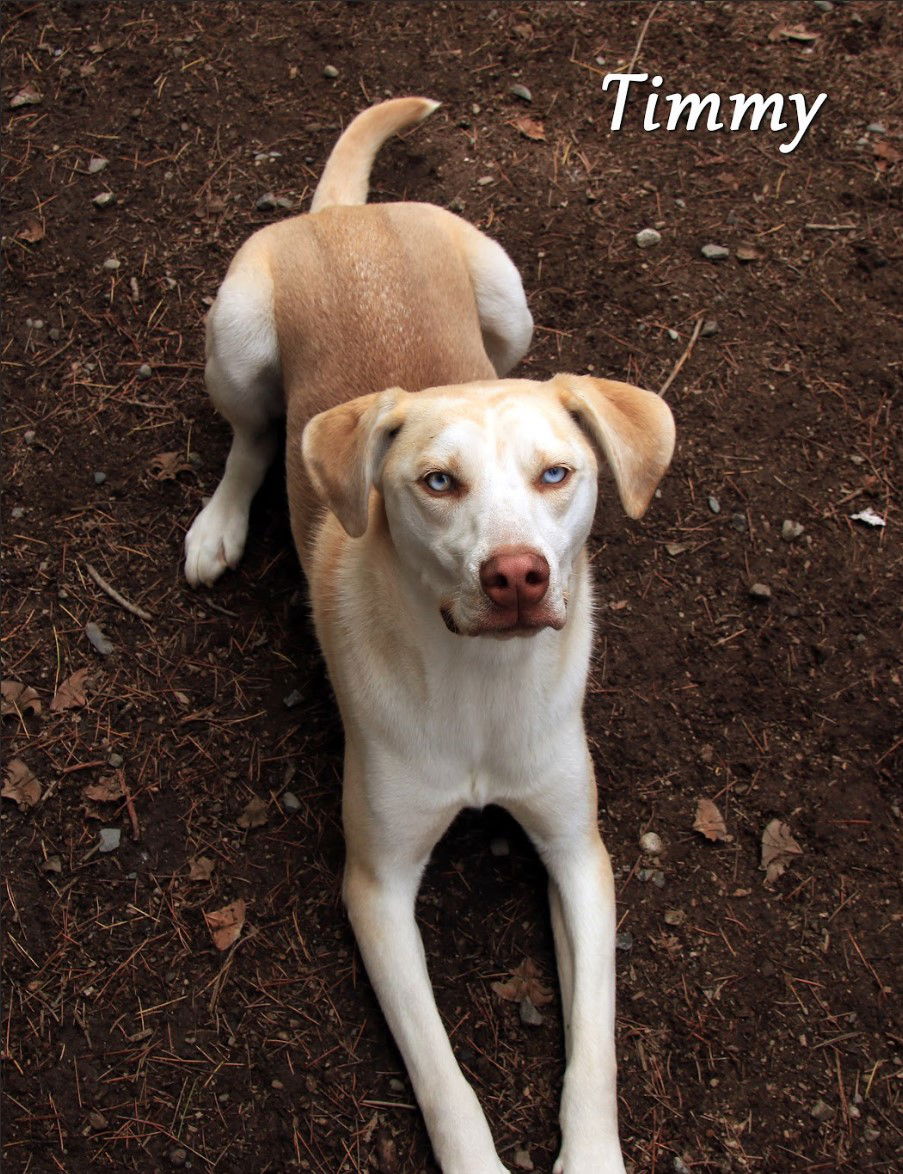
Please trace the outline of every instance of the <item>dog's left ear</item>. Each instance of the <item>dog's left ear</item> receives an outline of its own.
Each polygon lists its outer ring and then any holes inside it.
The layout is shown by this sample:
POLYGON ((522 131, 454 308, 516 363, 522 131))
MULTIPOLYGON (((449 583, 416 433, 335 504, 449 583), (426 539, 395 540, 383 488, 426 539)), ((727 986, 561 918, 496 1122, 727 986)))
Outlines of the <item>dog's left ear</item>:
POLYGON ((404 399, 408 394, 398 387, 381 392, 359 397, 314 416, 305 427, 302 437, 302 454, 305 468, 318 495, 335 515, 351 537, 360 537, 367 529, 370 492, 393 437, 402 423, 405 415, 404 399))
POLYGON ((630 518, 639 518, 644 514, 673 454, 675 438, 675 427, 671 411, 660 395, 624 383, 583 376, 559 374, 550 381, 559 394, 562 403, 598 448, 612 469, 624 509, 630 518))

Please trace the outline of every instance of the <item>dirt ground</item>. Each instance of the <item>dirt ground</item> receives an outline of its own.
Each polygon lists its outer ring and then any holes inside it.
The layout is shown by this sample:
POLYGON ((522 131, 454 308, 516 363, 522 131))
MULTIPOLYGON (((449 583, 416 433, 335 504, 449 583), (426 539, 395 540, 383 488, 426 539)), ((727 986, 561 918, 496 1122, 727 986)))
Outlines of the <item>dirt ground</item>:
MULTIPOLYGON (((435 1169, 405 1075, 362 970, 339 899, 341 730, 307 618, 306 592, 290 542, 280 469, 260 493, 245 562, 208 593, 188 590, 179 571, 182 536, 221 471, 229 437, 202 390, 203 316, 236 246, 256 228, 305 205, 341 124, 382 96, 422 92, 444 102, 433 119, 379 156, 372 199, 426 199, 460 212, 505 245, 521 270, 538 328, 523 373, 596 372, 659 389, 687 354, 667 393, 679 426, 677 458, 645 520, 628 523, 606 490, 593 540, 598 634, 586 714, 600 785, 600 823, 616 867, 619 895, 619 1085, 624 1153, 635 1171, 891 1171, 901 1151, 900 896, 901 711, 899 490, 903 439, 893 411, 901 376, 901 8, 893 3, 577 3, 73 3, 7 3, 4 39, 5 678, 35 691, 6 690, 4 1122, 5 1170, 418 1171, 435 1169), (643 132, 638 100, 615 133, 603 75, 630 66, 665 77, 662 91, 829 95, 798 150, 779 153, 786 132, 643 132), (781 820, 800 850, 770 883, 760 867, 763 830, 781 820), (244 901, 238 942, 218 950, 204 915, 244 901), (722 840, 692 830, 699 798, 715 801, 727 827, 722 840), (88 566, 149 618, 124 610, 91 575, 88 566), (663 840, 660 855, 643 854, 638 840, 651 830, 663 840), (641 251, 635 233, 656 227, 662 242, 641 251), (85 631, 92 623, 113 647, 98 653, 85 631), (721 263, 700 255, 706 243, 731 250, 721 263), (850 519, 868 508, 886 527, 850 519)), ((522 835, 501 811, 463 815, 436 851, 418 909, 440 1008, 509 1168, 551 1169, 564 1051, 557 992, 534 1027, 493 988, 527 960, 556 988, 542 870, 522 835)))

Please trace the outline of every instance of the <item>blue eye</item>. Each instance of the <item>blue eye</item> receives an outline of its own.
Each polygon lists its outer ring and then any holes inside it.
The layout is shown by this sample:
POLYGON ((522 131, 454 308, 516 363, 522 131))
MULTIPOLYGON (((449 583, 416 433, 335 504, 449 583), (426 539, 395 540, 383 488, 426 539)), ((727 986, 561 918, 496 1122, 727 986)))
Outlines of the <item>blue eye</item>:
POLYGON ((452 489, 454 485, 454 479, 450 474, 439 471, 434 471, 425 475, 422 479, 427 488, 436 493, 445 493, 452 489))
POLYGON ((561 484, 567 478, 569 471, 565 466, 556 465, 545 469, 540 478, 541 483, 551 485, 561 484))

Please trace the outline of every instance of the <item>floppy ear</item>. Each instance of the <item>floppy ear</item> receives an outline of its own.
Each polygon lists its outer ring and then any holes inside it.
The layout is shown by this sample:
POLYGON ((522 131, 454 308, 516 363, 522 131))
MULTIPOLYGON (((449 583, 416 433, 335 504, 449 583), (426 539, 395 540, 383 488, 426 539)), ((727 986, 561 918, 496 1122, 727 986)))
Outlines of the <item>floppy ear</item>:
POLYGON ((562 403, 599 449, 612 469, 624 509, 630 518, 639 518, 645 513, 655 490, 670 462, 674 450, 675 428, 671 410, 658 394, 623 383, 584 376, 561 374, 550 380, 558 392, 562 403))
POLYGON ((393 436, 403 421, 405 413, 403 399, 407 394, 398 387, 360 397, 314 416, 305 427, 302 437, 302 454, 305 467, 317 494, 337 517, 350 537, 360 537, 367 529, 369 496, 393 436))

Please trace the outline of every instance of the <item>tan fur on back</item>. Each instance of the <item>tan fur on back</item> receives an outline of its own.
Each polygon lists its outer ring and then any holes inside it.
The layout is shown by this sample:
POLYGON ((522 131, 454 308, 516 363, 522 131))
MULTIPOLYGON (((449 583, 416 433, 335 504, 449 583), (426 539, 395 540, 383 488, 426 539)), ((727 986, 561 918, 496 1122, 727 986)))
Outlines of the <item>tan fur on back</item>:
POLYGON ((455 239, 460 227, 454 215, 428 205, 398 204, 331 208, 274 225, 263 233, 274 290, 274 307, 287 411, 287 478, 293 532, 299 551, 308 548, 313 521, 321 511, 301 462, 300 441, 302 430, 313 415, 355 397, 396 385, 416 388, 495 377, 483 347, 471 279, 455 239))

